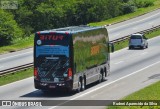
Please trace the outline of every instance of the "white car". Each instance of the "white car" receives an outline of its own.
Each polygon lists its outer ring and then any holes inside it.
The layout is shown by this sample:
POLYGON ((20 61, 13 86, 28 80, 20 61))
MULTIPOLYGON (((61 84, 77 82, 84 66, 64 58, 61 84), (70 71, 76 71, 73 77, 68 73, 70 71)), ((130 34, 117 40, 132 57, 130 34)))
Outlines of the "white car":
POLYGON ((136 48, 142 48, 140 49, 148 48, 148 42, 146 37, 142 34, 132 34, 129 40, 129 49, 136 48))

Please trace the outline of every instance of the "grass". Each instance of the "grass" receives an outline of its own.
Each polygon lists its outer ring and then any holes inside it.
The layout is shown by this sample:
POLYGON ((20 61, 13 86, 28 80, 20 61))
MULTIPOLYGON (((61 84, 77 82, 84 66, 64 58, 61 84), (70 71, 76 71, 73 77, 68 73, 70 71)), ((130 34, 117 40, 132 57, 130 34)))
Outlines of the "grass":
POLYGON ((93 26, 101 26, 115 23, 120 22, 131 19, 132 18, 145 14, 154 10, 160 8, 160 0, 155 0, 154 5, 155 6, 151 6, 146 8, 142 8, 136 9, 138 10, 133 13, 128 14, 121 16, 120 16, 113 18, 100 22, 96 22, 88 24, 88 25, 93 26))
POLYGON ((28 48, 33 47, 33 40, 34 36, 32 35, 29 37, 27 37, 22 39, 18 39, 14 41, 12 45, 4 46, 0 47, 0 54, 2 54, 15 51, 24 49, 28 48))
MULTIPOLYGON (((156 100, 160 100, 160 92, 159 94, 160 90, 160 81, 159 81, 155 83, 140 90, 122 99, 123 100, 154 100, 152 101, 156 100)), ((160 109, 160 106, 110 106, 106 109, 160 109)), ((156 103, 160 104, 157 102, 156 102, 156 103)))
POLYGON ((12 74, 10 74, 3 76, 0 77, 0 86, 14 82, 20 80, 33 76, 33 68, 29 68, 31 69, 28 69, 21 71, 16 72, 12 74))
POLYGON ((145 36, 148 38, 152 38, 156 36, 159 36, 160 34, 160 29, 158 29, 153 32, 151 32, 145 36))

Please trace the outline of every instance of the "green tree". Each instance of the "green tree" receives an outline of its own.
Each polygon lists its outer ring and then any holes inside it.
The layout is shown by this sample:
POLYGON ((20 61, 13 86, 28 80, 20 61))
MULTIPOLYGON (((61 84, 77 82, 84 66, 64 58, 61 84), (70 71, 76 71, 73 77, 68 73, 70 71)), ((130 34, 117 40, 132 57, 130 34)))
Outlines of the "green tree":
POLYGON ((23 33, 22 29, 20 29, 18 25, 15 20, 14 20, 12 15, 2 10, 0 10, 0 46, 11 44, 13 40, 17 38, 21 38, 23 35, 23 33))

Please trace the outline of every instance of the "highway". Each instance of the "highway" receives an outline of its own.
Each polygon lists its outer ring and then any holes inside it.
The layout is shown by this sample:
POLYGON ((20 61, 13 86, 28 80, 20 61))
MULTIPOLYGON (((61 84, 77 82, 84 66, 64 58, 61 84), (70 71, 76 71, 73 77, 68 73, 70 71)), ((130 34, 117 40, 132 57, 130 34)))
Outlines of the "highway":
MULTIPOLYGON (((3 86, 0 86, 0 100, 115 100, 120 99, 138 90, 155 82, 160 80, 159 65, 160 67, 160 48, 159 50, 160 42, 160 36, 149 40, 149 48, 144 50, 140 49, 134 50, 128 50, 128 48, 123 49, 119 51, 117 51, 111 54, 111 73, 109 77, 108 75, 108 80, 99 84, 94 84, 89 87, 84 91, 79 93, 74 94, 56 93, 48 94, 44 94, 39 90, 34 89, 33 82, 33 77, 29 78, 3 86)), ((75 106, 77 107, 69 106, 71 107, 59 106, 46 106, 44 107, 23 107, 25 109, 76 109, 82 109, 80 108, 89 109, 103 109, 106 107, 104 106, 91 106, 83 107, 75 106)), ((3 109, 21 109, 22 107, 3 107, 3 109)), ((63 103, 65 102, 60 102, 63 103)))
POLYGON ((123 36, 130 35, 131 33, 135 33, 140 31, 148 29, 153 27, 156 26, 160 25, 160 9, 157 10, 152 12, 133 19, 128 20, 124 22, 118 23, 114 25, 108 27, 109 34, 110 38, 110 40, 113 40, 119 38, 123 36))
MULTIPOLYGON (((144 30, 150 28, 154 26, 160 25, 160 9, 157 10, 152 12, 133 19, 128 20, 123 22, 112 25, 107 27, 109 33, 109 37, 111 41, 112 40, 122 37, 126 35, 128 35, 132 33, 136 33, 136 32, 144 30)), ((0 70, 2 70, 10 68, 21 65, 33 62, 33 48, 29 48, 31 49, 28 49, 12 53, 4 54, 5 55, 0 55, 0 70)))

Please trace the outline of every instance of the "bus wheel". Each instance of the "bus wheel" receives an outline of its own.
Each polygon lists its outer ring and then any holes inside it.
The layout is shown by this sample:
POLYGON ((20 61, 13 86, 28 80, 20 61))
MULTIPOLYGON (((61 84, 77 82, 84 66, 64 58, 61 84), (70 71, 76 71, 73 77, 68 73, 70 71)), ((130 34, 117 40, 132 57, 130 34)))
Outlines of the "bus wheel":
POLYGON ((83 79, 82 77, 81 86, 81 91, 85 90, 86 86, 84 77, 83 79))
POLYGON ((98 83, 101 83, 102 81, 102 74, 100 72, 99 77, 98 83))
POLYGON ((81 82, 79 80, 78 85, 78 87, 76 92, 79 93, 81 89, 81 82))
POLYGON ((103 71, 102 76, 102 81, 105 81, 105 73, 103 71))

